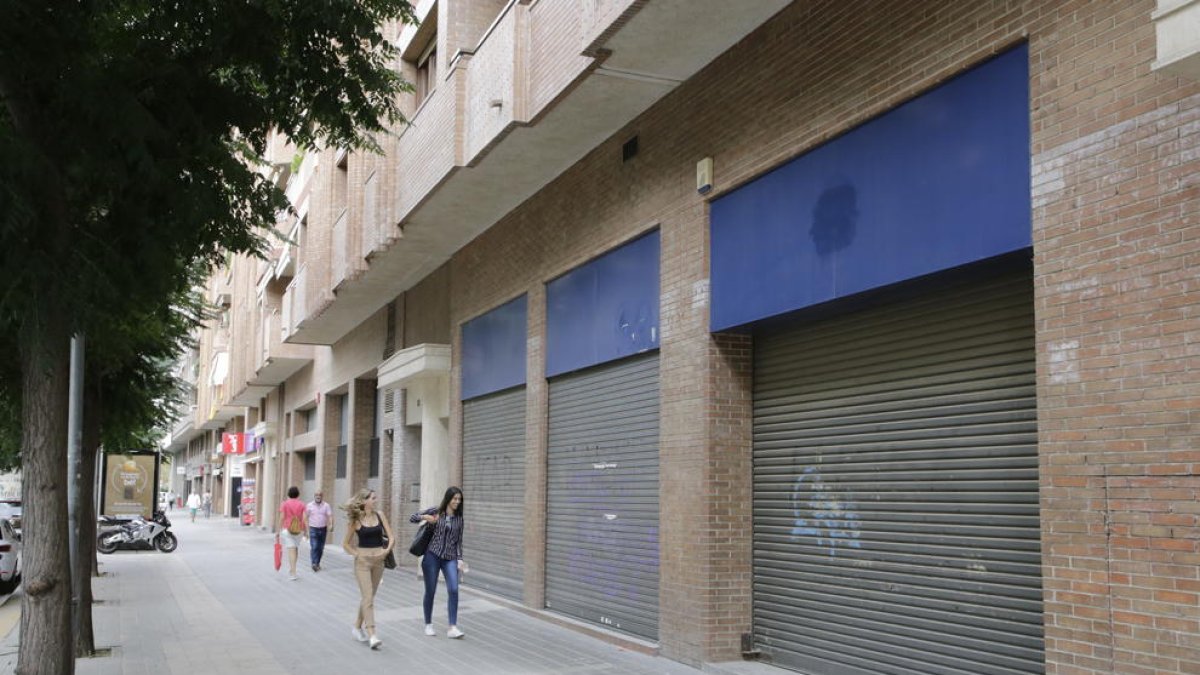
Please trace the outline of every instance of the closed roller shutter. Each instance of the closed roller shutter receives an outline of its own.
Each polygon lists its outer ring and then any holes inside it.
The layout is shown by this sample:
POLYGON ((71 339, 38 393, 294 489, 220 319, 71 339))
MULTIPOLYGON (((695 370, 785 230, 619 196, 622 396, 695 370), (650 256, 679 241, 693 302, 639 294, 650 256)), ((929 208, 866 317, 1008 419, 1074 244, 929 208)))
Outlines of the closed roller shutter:
POLYGON ((546 608, 589 622, 645 638, 658 639, 659 498, 659 398, 658 353, 630 359, 558 378, 549 384, 549 411, 546 590, 546 608))
POLYGON ((965 674, 1034 673, 1044 671, 1039 526, 1034 330, 1031 284, 1027 273, 970 285, 812 324, 756 340, 754 400, 754 636, 758 647, 775 663, 813 673, 946 673, 965 674))
POLYGON ((463 583, 517 600, 521 600, 523 587, 523 538, 526 389, 518 388, 466 401, 463 405, 463 485, 466 501, 466 530, 463 542, 464 555, 472 571, 463 577, 463 583))

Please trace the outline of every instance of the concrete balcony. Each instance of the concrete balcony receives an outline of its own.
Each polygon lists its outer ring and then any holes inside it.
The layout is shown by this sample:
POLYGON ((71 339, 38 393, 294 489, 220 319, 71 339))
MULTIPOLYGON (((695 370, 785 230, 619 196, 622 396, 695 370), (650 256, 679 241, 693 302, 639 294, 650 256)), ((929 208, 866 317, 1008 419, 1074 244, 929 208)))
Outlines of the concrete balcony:
POLYGON ((244 408, 233 403, 229 400, 227 383, 211 387, 211 398, 207 410, 203 412, 200 418, 203 422, 199 425, 202 430, 220 430, 232 419, 244 413, 244 408))
POLYGON ((1157 7, 1151 16, 1155 26, 1156 36, 1157 59, 1152 64, 1153 70, 1194 79, 1200 79, 1200 0, 1158 0, 1157 7))
POLYGON ((202 434, 203 430, 196 425, 196 405, 185 405, 179 409, 179 418, 173 426, 169 437, 164 445, 164 451, 168 453, 176 453, 187 447, 190 441, 202 434))
POLYGON ((313 347, 301 344, 291 344, 283 341, 284 335, 282 316, 280 310, 272 310, 264 314, 255 351, 254 372, 237 392, 230 397, 230 404, 241 406, 257 406, 262 398, 314 360, 313 347))
POLYGON ((367 270, 340 283, 331 301, 308 304, 313 311, 297 320, 288 341, 330 345, 391 300, 432 272, 458 250, 788 4, 788 0, 657 0, 645 3, 628 0, 570 0, 530 3, 512 1, 471 53, 461 52, 452 59, 446 75, 412 118, 412 125, 402 130, 392 162, 396 186, 387 209, 399 229, 393 237, 372 237, 380 244, 367 256, 367 270))
POLYGON ((298 434, 287 440, 284 448, 288 451, 302 451, 315 449, 317 445, 319 432, 315 429, 307 432, 298 434))

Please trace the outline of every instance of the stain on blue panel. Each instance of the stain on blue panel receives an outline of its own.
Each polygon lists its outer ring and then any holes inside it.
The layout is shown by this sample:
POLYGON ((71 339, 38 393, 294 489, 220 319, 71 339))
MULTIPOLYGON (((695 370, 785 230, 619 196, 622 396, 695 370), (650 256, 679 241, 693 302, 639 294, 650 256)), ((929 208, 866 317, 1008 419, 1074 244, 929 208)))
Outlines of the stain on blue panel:
POLYGON ((1022 45, 790 162, 713 202, 711 206, 711 330, 724 330, 838 298, 1029 247, 1031 243, 1030 160, 1028 49, 1022 45))
POLYGON ((462 329, 462 376, 461 399, 465 400, 526 383, 527 296, 523 295, 463 324, 462 329))
POLYGON ((659 269, 660 237, 656 230, 573 270, 547 284, 547 377, 553 376, 658 348, 659 298, 659 269))

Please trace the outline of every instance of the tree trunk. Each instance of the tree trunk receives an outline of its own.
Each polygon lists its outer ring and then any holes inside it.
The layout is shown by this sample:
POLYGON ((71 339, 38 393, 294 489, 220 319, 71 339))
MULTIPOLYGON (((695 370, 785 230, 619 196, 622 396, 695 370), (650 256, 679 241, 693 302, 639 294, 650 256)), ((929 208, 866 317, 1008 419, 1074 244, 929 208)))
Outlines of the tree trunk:
POLYGON ((77 560, 73 573, 78 581, 79 597, 78 623, 75 627, 75 657, 91 656, 95 651, 92 611, 93 602, 92 587, 92 573, 96 566, 96 545, 97 530, 95 498, 96 478, 96 461, 100 439, 100 422, 101 416, 99 386, 94 377, 85 378, 83 416, 83 431, 78 470, 79 480, 79 491, 76 506, 76 521, 78 525, 77 560))
POLYGON ((45 316, 42 322, 27 320, 20 332, 23 395, 22 406, 22 468, 24 593, 22 598, 17 673, 21 675, 43 674, 68 675, 74 671, 73 650, 64 646, 71 644, 71 592, 67 524, 67 415, 69 372, 69 331, 61 317, 45 316))

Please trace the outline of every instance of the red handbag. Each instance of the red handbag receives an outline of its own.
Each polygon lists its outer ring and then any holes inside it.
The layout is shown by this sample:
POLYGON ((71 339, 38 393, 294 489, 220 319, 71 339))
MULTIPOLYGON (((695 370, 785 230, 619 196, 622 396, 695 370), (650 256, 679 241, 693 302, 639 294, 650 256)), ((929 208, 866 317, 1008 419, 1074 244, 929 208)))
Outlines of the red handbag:
POLYGON ((281 570, 282 560, 282 547, 279 535, 276 535, 274 545, 274 566, 276 571, 281 570))

